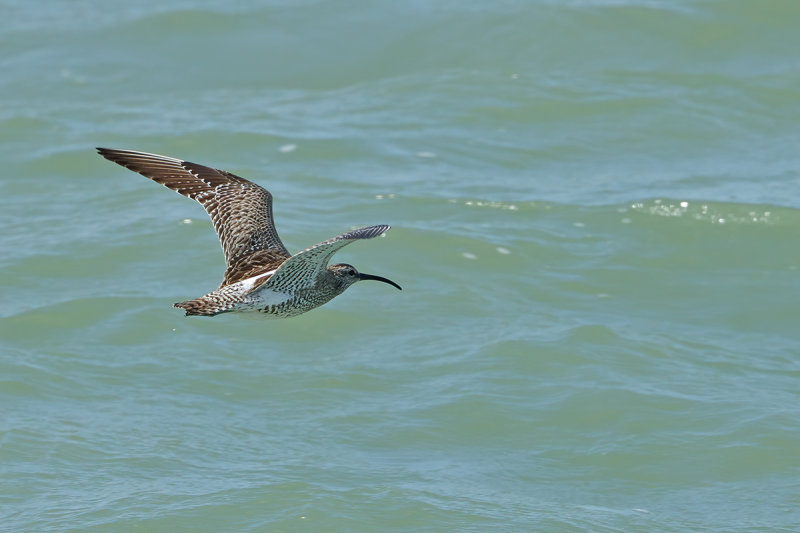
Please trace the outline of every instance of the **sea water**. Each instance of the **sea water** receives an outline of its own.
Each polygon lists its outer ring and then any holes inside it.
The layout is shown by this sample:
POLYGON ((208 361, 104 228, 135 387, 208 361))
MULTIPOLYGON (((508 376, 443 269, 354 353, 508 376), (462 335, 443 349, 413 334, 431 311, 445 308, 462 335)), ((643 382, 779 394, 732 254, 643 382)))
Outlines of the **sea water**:
POLYGON ((404 1, 20 1, 0 2, 0 410, 0 531, 643 531, 795 531, 800 529, 800 333, 797 320, 800 270, 800 3, 790 0, 404 1), (385 238, 354 243, 334 259, 400 283, 403 293, 380 283, 360 283, 320 309, 283 321, 184 317, 171 303, 200 296, 218 286, 225 266, 211 223, 199 205, 95 155, 94 146, 145 150, 229 170, 271 190, 278 230, 292 253, 360 225, 392 224, 385 238))

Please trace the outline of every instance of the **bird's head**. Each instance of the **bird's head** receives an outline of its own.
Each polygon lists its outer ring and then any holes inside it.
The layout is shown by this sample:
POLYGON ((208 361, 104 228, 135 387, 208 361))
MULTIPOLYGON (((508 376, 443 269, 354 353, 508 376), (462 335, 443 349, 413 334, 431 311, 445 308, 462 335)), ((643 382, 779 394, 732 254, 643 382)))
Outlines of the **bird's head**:
POLYGON ((402 289, 399 285, 389 279, 378 276, 360 273, 352 265, 346 264, 335 264, 327 266, 327 269, 338 282, 342 284, 343 288, 346 288, 358 281, 369 280, 374 280, 383 282, 391 285, 402 291, 402 289))

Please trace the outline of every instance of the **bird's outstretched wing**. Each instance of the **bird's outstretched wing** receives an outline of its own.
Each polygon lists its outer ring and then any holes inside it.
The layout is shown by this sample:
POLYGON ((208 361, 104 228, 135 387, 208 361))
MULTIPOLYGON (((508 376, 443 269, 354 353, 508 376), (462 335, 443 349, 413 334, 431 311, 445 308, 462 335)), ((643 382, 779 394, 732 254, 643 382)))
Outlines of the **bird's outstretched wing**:
POLYGON ((390 229, 390 225, 379 225, 356 229, 315 245, 300 252, 288 258, 262 286, 284 292, 293 292, 299 289, 313 286, 317 278, 326 268, 331 257, 341 248, 357 240, 364 239, 370 239, 381 235, 390 229))
POLYGON ((220 241, 225 256, 227 269, 223 285, 229 284, 249 276, 253 270, 250 266, 257 264, 278 264, 290 256, 278 235, 274 225, 272 209, 272 195, 265 189, 254 183, 228 172, 169 157, 137 151, 98 148, 98 153, 107 159, 138 173, 200 203, 209 214, 220 241))

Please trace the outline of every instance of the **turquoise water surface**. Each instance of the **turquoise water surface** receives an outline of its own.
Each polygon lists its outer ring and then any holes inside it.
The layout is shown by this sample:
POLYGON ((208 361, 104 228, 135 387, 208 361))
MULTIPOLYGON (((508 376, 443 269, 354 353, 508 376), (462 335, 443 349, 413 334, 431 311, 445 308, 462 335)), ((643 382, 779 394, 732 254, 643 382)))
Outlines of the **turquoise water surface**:
POLYGON ((800 3, 794 0, 390 1, 17 1, 0 2, 0 226, 0 531, 315 531, 800 531, 800 270, 800 3), (335 258, 400 283, 403 293, 379 283, 361 283, 320 309, 285 321, 185 317, 171 303, 199 296, 217 287, 225 267, 211 223, 199 205, 97 156, 94 146, 147 150, 221 168, 256 181, 274 193, 277 228, 292 253, 360 225, 392 224, 385 238, 352 244, 335 258))

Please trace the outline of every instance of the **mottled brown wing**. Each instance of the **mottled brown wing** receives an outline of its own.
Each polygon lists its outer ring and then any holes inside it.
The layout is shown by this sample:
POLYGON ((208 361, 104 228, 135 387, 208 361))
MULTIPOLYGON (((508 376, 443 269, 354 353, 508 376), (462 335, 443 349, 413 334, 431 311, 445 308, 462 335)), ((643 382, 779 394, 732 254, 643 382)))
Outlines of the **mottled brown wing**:
MULTIPOLYGON (((271 248, 266 250, 259 250, 248 255, 242 256, 229 265, 224 275, 220 288, 230 284, 262 274, 267 272, 275 270, 288 259, 271 248)), ((265 282, 268 278, 265 277, 259 284, 265 282)))
POLYGON ((262 285, 283 292, 293 292, 301 288, 307 288, 313 286, 319 276, 326 268, 331 257, 340 249, 356 240, 373 238, 383 234, 391 227, 387 225, 378 225, 354 230, 317 244, 292 256, 283 263, 278 270, 262 285))
MULTIPOLYGON (((272 196, 267 190, 245 179, 228 172, 169 157, 137 151, 97 148, 99 154, 108 159, 199 202, 209 214, 222 246, 228 268, 225 275, 224 285, 243 279, 249 271, 260 269, 256 264, 260 259, 272 264, 278 264, 290 256, 280 239, 274 226, 272 208, 272 196)), ((261 262, 261 267, 269 266, 261 262)))

